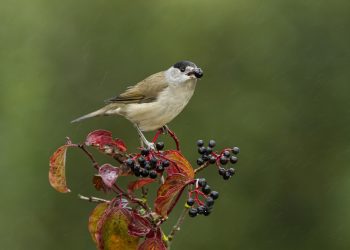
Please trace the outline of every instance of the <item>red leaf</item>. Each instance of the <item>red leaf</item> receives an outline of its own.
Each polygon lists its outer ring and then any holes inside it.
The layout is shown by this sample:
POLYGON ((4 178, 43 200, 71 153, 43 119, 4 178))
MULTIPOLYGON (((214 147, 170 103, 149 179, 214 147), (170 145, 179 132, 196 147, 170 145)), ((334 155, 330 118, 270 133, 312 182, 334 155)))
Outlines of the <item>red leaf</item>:
POLYGON ((127 149, 124 142, 120 139, 114 139, 112 138, 112 134, 110 131, 102 130, 96 130, 90 133, 89 133, 86 139, 85 144, 88 146, 94 146, 99 148, 99 150, 103 151, 108 154, 112 154, 116 153, 125 152, 127 149))
POLYGON ((132 192, 138 189, 143 187, 144 186, 149 184, 155 182, 155 179, 149 178, 144 178, 131 182, 128 186, 128 191, 131 192, 132 192))
POLYGON ((129 233, 130 235, 142 237, 146 236, 153 228, 152 224, 145 218, 134 212, 132 213, 131 214, 130 223, 128 227, 129 233))
POLYGON ((194 178, 194 171, 191 165, 187 160, 179 151, 173 150, 169 150, 164 152, 164 157, 169 160, 171 164, 170 165, 166 170, 168 175, 170 176, 176 173, 180 173, 187 176, 190 180, 194 178))
POLYGON ((155 211, 160 215, 164 217, 166 217, 173 207, 177 201, 183 190, 188 183, 192 179, 185 175, 179 173, 175 173, 175 174, 168 176, 165 181, 159 188, 157 193, 157 197, 155 201, 155 211))
POLYGON ((115 182, 117 178, 119 173, 119 169, 109 164, 103 164, 99 169, 99 177, 100 175, 104 183, 107 187, 111 188, 115 182))
POLYGON ((150 237, 146 238, 144 242, 139 246, 138 250, 165 250, 167 249, 162 239, 162 235, 159 229, 156 232, 153 237, 150 237))
POLYGON ((49 172, 49 181, 52 187, 58 191, 58 192, 65 193, 70 192, 66 184, 65 169, 66 156, 66 152, 68 147, 73 146, 68 144, 64 145, 57 149, 54 153, 50 158, 50 164, 49 162, 50 167, 49 172))
POLYGON ((127 148, 123 140, 116 138, 115 140, 115 144, 119 150, 119 151, 124 152, 128 151, 127 150, 127 148))

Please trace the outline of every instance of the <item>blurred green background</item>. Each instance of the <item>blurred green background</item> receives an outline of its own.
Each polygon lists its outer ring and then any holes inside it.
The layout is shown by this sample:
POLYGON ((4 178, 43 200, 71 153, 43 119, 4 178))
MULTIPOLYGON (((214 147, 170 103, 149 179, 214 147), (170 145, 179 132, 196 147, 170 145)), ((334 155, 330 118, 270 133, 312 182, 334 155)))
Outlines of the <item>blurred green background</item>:
MULTIPOLYGON (((65 136, 69 136, 76 142, 82 141, 88 132, 98 128, 112 130, 115 136, 123 138, 131 149, 136 148, 138 141, 135 130, 129 122, 120 118, 99 118, 71 125, 69 121, 103 105, 103 100, 113 96, 150 74, 167 68, 179 60, 192 60, 204 70, 205 75, 189 105, 170 125, 180 138, 184 154, 195 163, 197 156, 195 143, 197 139, 215 139, 220 147, 236 145, 241 148, 237 176, 225 183, 212 168, 202 174, 221 195, 211 216, 186 220, 173 245, 173 249, 350 249, 350 243, 350 142, 350 85, 350 32, 350 1, 298 0, 232 0, 213 1, 195 0, 164 1, 156 0, 140 1, 85 1, 3 0, 0 4, 0 113, 1 165, 0 248, 12 250, 21 249, 95 249, 87 230, 87 219, 94 205, 77 199, 77 193, 107 197, 94 191, 91 182, 93 171, 89 161, 76 149, 68 152, 68 183, 73 193, 66 195, 55 192, 48 184, 48 159, 55 149, 65 142, 65 136)), ((178 210, 164 229, 169 230, 178 210)))

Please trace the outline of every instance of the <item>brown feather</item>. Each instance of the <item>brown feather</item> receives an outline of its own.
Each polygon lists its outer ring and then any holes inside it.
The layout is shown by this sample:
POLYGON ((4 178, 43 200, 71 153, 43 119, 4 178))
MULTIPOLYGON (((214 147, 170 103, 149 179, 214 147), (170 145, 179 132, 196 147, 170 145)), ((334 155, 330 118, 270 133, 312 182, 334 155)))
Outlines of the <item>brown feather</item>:
POLYGON ((168 85, 165 80, 164 71, 152 75, 143 80, 134 86, 128 87, 126 91, 118 96, 114 97, 105 101, 108 103, 125 103, 123 104, 132 103, 144 103, 151 102, 157 99, 159 93, 169 86, 168 85))

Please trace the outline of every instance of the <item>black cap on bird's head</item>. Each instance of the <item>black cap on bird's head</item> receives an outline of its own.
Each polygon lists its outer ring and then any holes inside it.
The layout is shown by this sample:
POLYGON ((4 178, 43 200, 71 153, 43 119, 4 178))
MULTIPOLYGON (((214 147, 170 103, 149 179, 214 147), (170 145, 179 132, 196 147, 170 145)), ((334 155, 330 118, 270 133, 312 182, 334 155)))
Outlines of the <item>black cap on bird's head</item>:
POLYGON ((201 78, 203 76, 203 72, 201 68, 197 67, 193 62, 189 61, 179 61, 173 65, 173 67, 178 69, 182 72, 186 72, 185 71, 187 67, 191 67, 192 69, 186 74, 189 75, 193 75, 197 78, 201 78))

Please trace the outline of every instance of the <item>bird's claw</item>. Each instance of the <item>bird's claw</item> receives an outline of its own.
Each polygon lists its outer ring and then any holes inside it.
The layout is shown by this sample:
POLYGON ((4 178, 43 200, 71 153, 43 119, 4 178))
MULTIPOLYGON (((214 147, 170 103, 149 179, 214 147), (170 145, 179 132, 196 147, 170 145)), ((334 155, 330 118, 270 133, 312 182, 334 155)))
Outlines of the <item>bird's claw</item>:
POLYGON ((149 141, 145 142, 146 147, 151 150, 155 150, 155 143, 151 142, 147 142, 149 141))

